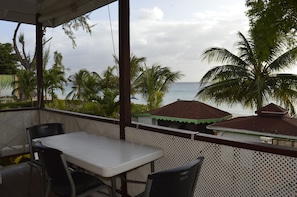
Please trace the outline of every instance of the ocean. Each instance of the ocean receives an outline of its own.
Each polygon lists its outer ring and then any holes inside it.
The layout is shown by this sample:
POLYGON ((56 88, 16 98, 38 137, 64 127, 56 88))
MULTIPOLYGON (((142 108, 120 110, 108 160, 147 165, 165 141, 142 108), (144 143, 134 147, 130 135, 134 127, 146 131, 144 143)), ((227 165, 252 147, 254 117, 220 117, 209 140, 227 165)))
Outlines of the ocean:
MULTIPOLYGON (((168 93, 165 94, 163 101, 162 106, 169 104, 178 100, 197 100, 195 96, 199 90, 199 82, 177 82, 179 83, 174 83, 169 89, 168 93)), ((230 113, 234 115, 235 116, 239 116, 254 115, 254 109, 250 109, 244 108, 239 104, 233 104, 232 106, 225 104, 217 105, 211 101, 199 101, 211 106, 230 113)), ((144 99, 140 95, 136 95, 137 100, 133 99, 130 101, 137 104, 144 104, 146 103, 144 99)))
MULTIPOLYGON (((165 94, 163 101, 162 106, 169 104, 178 100, 198 100, 195 97, 199 89, 199 82, 178 82, 173 84, 172 84, 169 89, 168 93, 165 94)), ((256 109, 248 109, 244 108, 239 104, 234 104, 231 106, 225 104, 219 105, 217 105, 210 101, 200 101, 202 102, 209 105, 222 110, 230 113, 234 115, 235 116, 240 116, 253 115, 255 110, 256 109)), ((135 95, 135 98, 131 98, 131 102, 137 104, 146 104, 146 102, 144 98, 140 95, 135 95)), ((63 99, 65 98, 67 94, 71 91, 71 87, 69 86, 68 85, 65 89, 65 93, 63 94, 62 95, 61 91, 57 91, 58 97, 58 98, 63 99)))

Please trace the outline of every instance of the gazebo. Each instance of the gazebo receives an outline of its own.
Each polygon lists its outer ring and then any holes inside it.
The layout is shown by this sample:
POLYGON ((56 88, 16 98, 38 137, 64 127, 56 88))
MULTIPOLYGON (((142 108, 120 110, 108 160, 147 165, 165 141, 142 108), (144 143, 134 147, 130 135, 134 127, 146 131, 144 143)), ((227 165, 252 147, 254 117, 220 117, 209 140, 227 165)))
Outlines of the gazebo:
POLYGON ((206 126, 210 124, 220 122, 227 119, 231 118, 233 116, 229 113, 221 110, 206 104, 198 101, 186 100, 178 100, 174 102, 154 110, 148 112, 143 114, 138 114, 139 117, 148 117, 152 119, 152 123, 161 126, 196 131, 204 133, 213 134, 212 130, 207 129, 206 126))

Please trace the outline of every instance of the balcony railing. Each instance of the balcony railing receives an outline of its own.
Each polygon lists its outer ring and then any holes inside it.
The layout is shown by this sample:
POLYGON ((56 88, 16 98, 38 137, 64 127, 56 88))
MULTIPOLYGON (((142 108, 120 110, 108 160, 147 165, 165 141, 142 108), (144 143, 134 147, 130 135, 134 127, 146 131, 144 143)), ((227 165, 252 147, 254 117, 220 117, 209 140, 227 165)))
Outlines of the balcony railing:
MULTIPOLYGON (((235 141, 214 136, 188 131, 167 128, 133 123, 131 126, 126 128, 126 140, 142 144, 150 145, 162 148, 165 152, 165 156, 155 162, 155 169, 156 171, 181 165, 189 162, 200 156, 204 156, 205 158, 197 184, 195 196, 276 196, 297 196, 297 149, 282 147, 273 145, 239 141, 235 141)), ((50 122, 62 122, 65 126, 65 132, 85 131, 119 139, 119 122, 116 120, 87 115, 56 110, 45 109, 45 110, 30 109, 28 110, 20 110, 1 112, 0 117, 2 122, 0 136, 0 146, 3 154, 6 154, 8 149, 13 149, 25 151, 27 142, 25 132, 25 128, 34 124, 50 122)), ((133 180, 145 181, 148 173, 150 172, 150 166, 146 165, 132 171, 127 174, 127 178, 133 180)), ((132 196, 144 190, 144 185, 128 183, 128 193, 132 196)))

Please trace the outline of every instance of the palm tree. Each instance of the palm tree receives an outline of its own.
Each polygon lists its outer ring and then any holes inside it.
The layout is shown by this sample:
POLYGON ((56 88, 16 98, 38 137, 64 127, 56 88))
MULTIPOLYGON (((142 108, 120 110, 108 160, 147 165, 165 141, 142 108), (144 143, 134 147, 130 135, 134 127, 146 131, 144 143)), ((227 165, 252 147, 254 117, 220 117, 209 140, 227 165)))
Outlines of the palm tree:
POLYGON ((109 117, 118 118, 119 106, 119 100, 118 102, 119 94, 119 78, 115 72, 117 70, 117 66, 110 66, 102 73, 102 77, 99 78, 99 84, 100 92, 99 90, 100 95, 96 101, 99 103, 100 107, 100 115, 102 116, 109 117))
MULTIPOLYGON (((131 88, 130 93, 131 91, 131 95, 135 95, 137 93, 135 81, 143 70, 143 66, 145 66, 146 58, 144 57, 138 57, 133 54, 131 54, 130 57, 130 74, 131 88)), ((114 55, 114 59, 117 66, 119 65, 119 61, 117 57, 115 56, 114 55)))
POLYGON ((93 102, 91 101, 96 101, 100 100, 99 94, 100 92, 100 88, 101 88, 99 84, 101 80, 101 79, 100 75, 95 72, 91 72, 85 77, 82 88, 81 89, 82 95, 81 93, 82 98, 84 101, 88 101, 93 102))
POLYGON ((81 70, 73 75, 69 76, 68 80, 72 85, 72 91, 67 94, 66 99, 69 99, 71 96, 73 100, 74 99, 81 100, 82 98, 82 91, 84 84, 84 83, 86 79, 89 75, 89 72, 85 69, 81 69, 81 70))
POLYGON ((44 73, 44 84, 45 98, 47 101, 47 95, 50 95, 52 101, 53 100, 57 98, 57 96, 55 92, 56 89, 60 89, 62 92, 63 93, 65 89, 64 86, 67 82, 65 78, 64 79, 65 74, 66 73, 62 71, 55 68, 51 68, 53 69, 45 70, 44 73))
POLYGON ((161 67, 161 65, 154 64, 151 68, 145 67, 141 75, 137 78, 135 82, 136 86, 135 86, 147 101, 148 108, 149 110, 158 108, 161 104, 165 93, 168 92, 169 86, 181 77, 183 75, 179 72, 173 72, 167 67, 161 67))
POLYGON ((118 92, 116 92, 110 89, 104 89, 102 93, 103 93, 103 95, 100 101, 100 115, 107 117, 116 118, 118 118, 119 110, 119 102, 117 98, 118 94, 118 92))
POLYGON ((283 53, 283 50, 287 47, 285 42, 279 42, 275 48, 271 48, 269 56, 265 60, 257 55, 255 47, 257 45, 253 39, 248 40, 239 32, 240 41, 237 43, 238 55, 236 55, 224 48, 213 47, 208 49, 202 54, 203 60, 208 59, 209 62, 216 61, 224 64, 211 69, 201 78, 201 85, 202 89, 195 96, 204 99, 212 99, 218 104, 225 102, 231 104, 238 102, 247 107, 255 107, 258 109, 268 102, 275 101, 283 105, 290 110, 293 115, 295 112, 293 102, 297 97, 296 87, 297 83, 297 75, 289 74, 281 74, 279 72, 289 68, 296 62, 297 56, 297 48, 295 47, 283 53))
POLYGON ((139 58, 134 55, 132 55, 130 59, 130 69, 131 87, 131 95, 133 95, 133 96, 137 93, 136 82, 137 79, 143 70, 143 69, 145 66, 146 59, 145 57, 141 57, 139 58))
POLYGON ((62 92, 63 93, 65 89, 63 84, 67 84, 67 82, 65 78, 65 68, 63 64, 62 63, 62 54, 55 51, 54 54, 54 60, 55 62, 52 68, 48 70, 44 69, 44 84, 45 98, 47 101, 47 95, 50 94, 52 100, 56 98, 57 96, 55 92, 56 89, 60 89, 62 92))
POLYGON ((101 89, 108 89, 117 90, 118 93, 119 87, 119 77, 114 73, 117 68, 117 66, 109 66, 102 74, 102 76, 99 81, 101 89))
POLYGON ((14 87, 12 94, 16 96, 19 95, 21 101, 29 99, 32 101, 32 97, 36 96, 36 76, 33 70, 20 70, 18 71, 17 72, 17 80, 13 81, 12 83, 12 87, 14 87))
MULTIPOLYGON (((99 85, 101 89, 100 91, 101 95, 100 99, 97 100, 100 105, 101 110, 100 115, 109 117, 118 118, 119 108, 119 77, 117 72, 116 71, 118 70, 119 62, 118 58, 115 55, 114 58, 116 64, 117 65, 108 67, 102 74, 102 76, 100 80, 99 85)), ((143 70, 142 63, 144 64, 146 60, 147 59, 143 57, 139 58, 132 54, 130 58, 130 67, 131 89, 131 95, 137 94, 137 90, 135 88, 135 82, 136 78, 140 75, 141 71, 143 70)))

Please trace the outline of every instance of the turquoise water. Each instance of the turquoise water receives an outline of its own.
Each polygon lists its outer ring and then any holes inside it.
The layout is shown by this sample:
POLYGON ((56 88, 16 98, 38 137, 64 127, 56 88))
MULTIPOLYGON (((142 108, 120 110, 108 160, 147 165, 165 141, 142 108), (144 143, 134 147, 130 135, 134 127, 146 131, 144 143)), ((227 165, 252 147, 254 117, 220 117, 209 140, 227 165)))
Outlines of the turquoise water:
MULTIPOLYGON (((169 104, 178 100, 197 100, 195 97, 199 89, 199 83, 197 82, 178 82, 180 83, 175 83, 169 88, 169 92, 165 94, 162 105, 164 106, 165 105, 169 104)), ((254 110, 250 109, 244 109, 241 105, 237 104, 231 106, 227 105, 220 105, 218 106, 210 101, 202 101, 205 103, 212 106, 228 112, 234 115, 250 115, 254 114, 254 110)), ((144 100, 141 95, 135 95, 136 99, 132 98, 131 102, 137 104, 146 104, 145 98, 144 100)), ((58 97, 62 99, 64 99, 69 92, 71 91, 71 87, 67 85, 65 93, 63 94, 59 91, 57 91, 58 97)))
MULTIPOLYGON (((165 105, 169 104, 178 100, 197 100, 197 98, 195 98, 195 96, 199 90, 199 83, 197 82, 178 82, 180 83, 175 83, 170 87, 169 92, 165 94, 162 105, 164 106, 165 105)), ((240 104, 233 104, 232 106, 226 105, 228 104, 217 105, 210 101, 200 101, 209 105, 230 113, 236 116, 243 115, 253 115, 255 110, 251 109, 247 109, 243 108, 240 104)), ((134 103, 139 104, 144 104, 146 103, 144 99, 140 95, 136 95, 137 100, 134 99, 130 100, 134 103)))
MULTIPOLYGON (((178 83, 175 83, 170 87, 169 92, 165 94, 162 105, 166 105, 170 103, 174 102, 178 100, 195 100, 195 96, 197 93, 199 89, 199 83, 193 82, 182 82, 178 83)), ((143 104, 147 103, 145 101, 141 96, 142 95, 136 95, 135 97, 139 100, 132 99, 132 102, 135 103, 139 104, 143 104)))

